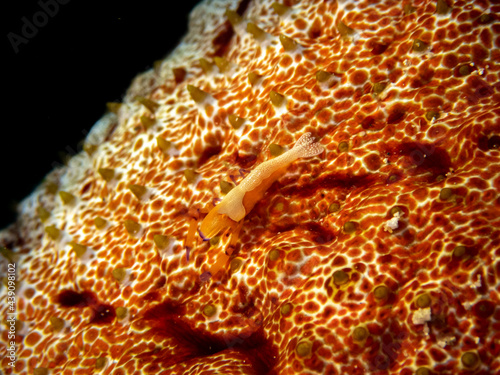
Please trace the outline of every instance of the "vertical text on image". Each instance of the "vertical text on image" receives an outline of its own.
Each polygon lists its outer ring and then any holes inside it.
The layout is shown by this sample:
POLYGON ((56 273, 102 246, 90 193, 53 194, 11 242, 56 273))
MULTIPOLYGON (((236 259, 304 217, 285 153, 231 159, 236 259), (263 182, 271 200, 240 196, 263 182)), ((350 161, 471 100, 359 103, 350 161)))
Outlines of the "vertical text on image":
POLYGON ((14 367, 16 360, 16 293, 16 263, 8 263, 7 284, 7 316, 8 334, 7 357, 9 360, 9 366, 14 367))

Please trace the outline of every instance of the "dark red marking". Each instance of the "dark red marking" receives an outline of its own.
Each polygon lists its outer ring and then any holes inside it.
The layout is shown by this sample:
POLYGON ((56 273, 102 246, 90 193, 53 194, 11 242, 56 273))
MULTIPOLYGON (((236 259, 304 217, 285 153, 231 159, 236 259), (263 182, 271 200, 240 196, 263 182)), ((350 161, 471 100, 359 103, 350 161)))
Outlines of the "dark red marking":
POLYGON ((301 226, 308 230, 311 234, 311 238, 315 243, 320 244, 325 244, 334 241, 335 237, 334 233, 330 230, 322 226, 318 223, 314 222, 309 222, 301 225, 301 226))
POLYGON ((362 120, 361 124, 363 128, 363 129, 368 130, 374 127, 375 121, 375 119, 371 116, 367 116, 362 120))
POLYGON ((97 325, 103 325, 112 323, 116 316, 115 309, 110 305, 103 304, 99 304, 96 306, 92 307, 93 312, 93 316, 90 320, 89 323, 97 325))
POLYGON ((431 348, 429 354, 430 352, 430 356, 436 361, 439 362, 443 362, 447 357, 446 353, 436 348, 431 348))
POLYGON ((458 63, 458 59, 456 55, 452 53, 447 53, 443 58, 442 64, 446 67, 450 69, 454 69, 456 67, 458 63))
POLYGON ((198 161, 198 167, 200 167, 206 163, 211 157, 218 155, 221 151, 222 149, 220 145, 215 146, 207 147, 203 150, 203 152, 198 161))
POLYGON ((371 52, 375 55, 379 55, 385 52, 387 49, 389 45, 384 43, 375 42, 373 45, 371 52))
POLYGON ((481 78, 477 76, 469 76, 467 79, 467 84, 462 90, 463 95, 467 100, 470 105, 474 105, 478 103, 482 99, 490 96, 494 94, 494 88, 481 78))
POLYGON ((217 56, 223 56, 226 52, 230 41, 234 35, 234 31, 232 27, 228 21, 223 25, 222 29, 213 40, 212 43, 215 48, 214 55, 217 56))
POLYGON ((143 298, 142 296, 142 300, 145 302, 159 301, 161 299, 161 295, 156 291, 154 291, 147 293, 143 298))
POLYGON ((409 158, 409 161, 416 166, 416 172, 417 174, 429 172, 434 176, 447 173, 452 167, 450 156, 448 154, 444 149, 437 147, 431 143, 406 142, 387 149, 390 154, 398 156, 403 155, 409 158))
POLYGON ((241 16, 244 14, 250 3, 250 0, 242 0, 238 5, 237 10, 236 8, 236 13, 241 16))
POLYGON ((322 175, 313 181, 304 185, 297 187, 296 185, 280 189, 279 192, 284 196, 289 196, 308 197, 314 195, 318 190, 333 189, 346 189, 348 190, 362 187, 367 188, 375 184, 380 179, 376 174, 355 175, 355 176, 345 173, 333 173, 322 175))
POLYGON ((372 335, 375 342, 370 352, 368 352, 366 358, 372 372, 381 373, 390 369, 397 364, 397 359, 402 353, 405 342, 409 335, 396 321, 398 317, 391 317, 386 322, 385 327, 381 327, 376 325, 370 325, 369 330, 372 335), (385 331, 384 333, 379 332, 378 328, 379 328, 385 331))
POLYGON ((427 68, 422 68, 417 77, 413 79, 410 85, 413 89, 419 88, 429 83, 432 79, 435 73, 433 69, 427 68))
POLYGON ((500 136, 496 136, 496 135, 489 138, 487 143, 488 149, 499 149, 500 147, 500 136))
MULTIPOLYGON (((143 317, 144 322, 155 336, 162 336, 166 339, 174 340, 176 352, 174 356, 170 355, 171 349, 165 349, 170 354, 166 355, 162 349, 141 354, 137 357, 153 365, 162 364, 165 368, 195 358, 213 355, 228 349, 239 351, 252 366, 255 373, 262 374, 275 374, 272 370, 275 365, 278 352, 272 342, 263 335, 262 322, 255 322, 250 325, 244 315, 240 321, 244 323, 243 330, 239 335, 228 333, 221 335, 214 335, 203 330, 191 327, 183 318, 186 311, 184 305, 177 305, 171 302, 164 302, 144 312, 143 317)), ((253 309, 249 308, 243 312, 249 313, 253 309)), ((242 316, 237 312, 235 315, 242 316)))
POLYGON ((99 302, 95 294, 89 291, 79 292, 68 290, 64 290, 55 298, 55 302, 64 308, 81 308, 90 307, 93 314, 89 322, 90 324, 101 325, 112 323, 116 316, 115 310, 113 306, 99 303, 99 302))
POLYGON ((388 124, 397 124, 401 122, 405 117, 406 115, 406 111, 404 108, 400 107, 396 107, 390 111, 387 121, 388 124))
POLYGON ((241 155, 241 157, 237 151, 234 163, 244 169, 249 169, 255 164, 257 157, 257 156, 253 154, 241 155))
POLYGON ((73 307, 78 308, 82 308, 92 306, 96 304, 98 300, 94 293, 87 291, 82 292, 78 292, 70 290, 64 290, 57 296, 56 301, 61 307, 68 308, 73 307))
POLYGON ((482 46, 478 44, 474 44, 472 47, 472 57, 473 61, 477 63, 478 62, 487 58, 489 54, 489 51, 482 46))
POLYGON ((487 151, 493 149, 499 149, 500 147, 500 136, 494 135, 489 137, 485 135, 482 136, 478 138, 478 148, 482 150, 483 151, 487 151))
POLYGON ((473 308, 473 314, 478 318, 482 319, 486 319, 490 317, 494 314, 495 310, 495 304, 492 302, 488 300, 483 300, 476 303, 473 308))
POLYGON ((404 177, 402 173, 398 171, 394 171, 396 172, 391 173, 387 179, 386 180, 386 184, 391 184, 399 181, 403 179, 403 177, 404 177))

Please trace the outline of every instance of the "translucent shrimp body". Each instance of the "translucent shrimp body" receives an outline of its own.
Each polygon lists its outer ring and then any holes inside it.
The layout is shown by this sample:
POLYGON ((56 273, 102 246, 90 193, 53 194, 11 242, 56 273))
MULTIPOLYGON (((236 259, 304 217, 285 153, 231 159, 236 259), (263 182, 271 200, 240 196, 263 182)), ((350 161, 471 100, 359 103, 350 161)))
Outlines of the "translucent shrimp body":
POLYGON ((324 149, 322 145, 316 142, 310 133, 306 133, 301 136, 292 149, 277 157, 260 164, 243 179, 240 184, 231 190, 217 206, 213 208, 201 223, 200 231, 202 236, 206 239, 213 237, 228 227, 235 228, 236 224, 245 217, 262 197, 271 184, 284 174, 288 165, 300 158, 308 158, 322 153, 324 149))

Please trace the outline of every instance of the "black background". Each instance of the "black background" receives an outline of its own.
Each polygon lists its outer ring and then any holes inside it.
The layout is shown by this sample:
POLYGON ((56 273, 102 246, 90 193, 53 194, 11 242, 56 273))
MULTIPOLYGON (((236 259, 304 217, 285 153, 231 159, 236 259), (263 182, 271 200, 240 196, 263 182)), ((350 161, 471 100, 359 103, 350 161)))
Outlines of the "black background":
MULTIPOLYGON (((178 43, 187 30, 189 11, 200 1, 196 0, 170 1, 62 0, 55 15, 47 17, 46 25, 38 28, 37 34, 27 39, 27 43, 20 44, 17 54, 8 38, 9 32, 23 37, 23 16, 31 22, 36 13, 42 11, 39 0, 3 2, 1 14, 2 39, 1 52, 4 67, 1 88, 3 92, 1 103, 2 131, 0 135, 0 229, 15 220, 15 205, 31 192, 54 167, 62 162, 62 154, 79 152, 79 144, 91 127, 106 111, 106 102, 120 101, 133 78, 139 73, 152 67, 153 62, 166 56, 178 43)), ((40 0, 44 3, 55 3, 55 0, 40 0)))

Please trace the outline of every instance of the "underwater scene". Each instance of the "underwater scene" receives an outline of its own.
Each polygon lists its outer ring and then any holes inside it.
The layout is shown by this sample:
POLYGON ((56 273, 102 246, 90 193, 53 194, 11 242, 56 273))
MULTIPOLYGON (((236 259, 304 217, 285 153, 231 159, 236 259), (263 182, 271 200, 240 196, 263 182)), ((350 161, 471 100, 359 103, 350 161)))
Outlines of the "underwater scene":
POLYGON ((190 12, 188 32, 172 52, 135 78, 121 101, 107 103, 107 111, 86 136, 82 151, 48 174, 41 184, 17 206, 17 220, 0 232, 0 315, 0 374, 50 375, 54 374, 305 375, 363 375, 500 374, 500 0, 253 0, 203 0, 190 12))

